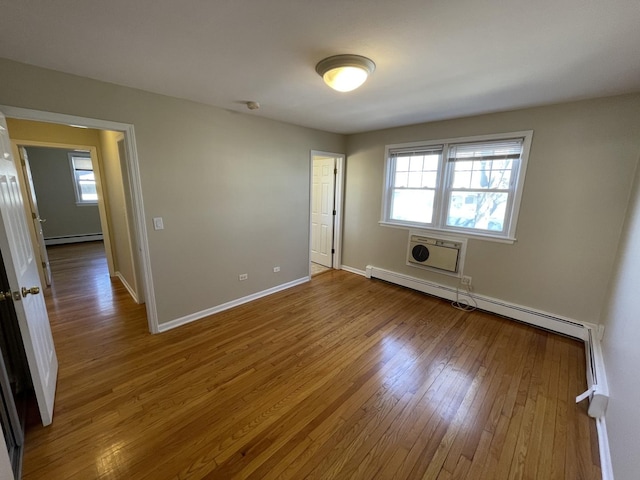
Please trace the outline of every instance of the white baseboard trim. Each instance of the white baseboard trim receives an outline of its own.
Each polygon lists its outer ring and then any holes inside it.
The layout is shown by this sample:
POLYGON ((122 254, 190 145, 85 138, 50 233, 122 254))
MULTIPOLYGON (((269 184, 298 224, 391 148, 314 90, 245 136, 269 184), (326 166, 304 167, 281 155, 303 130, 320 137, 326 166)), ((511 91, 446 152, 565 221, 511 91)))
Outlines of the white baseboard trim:
POLYGON ((135 291, 126 280, 124 276, 120 273, 122 272, 117 271, 116 273, 115 271, 115 276, 119 279, 126 289, 131 296, 137 304, 140 304, 140 302, 135 291))
POLYGON ((167 322, 158 324, 158 331, 161 333, 203 318, 261 298, 296 286, 310 281, 310 275, 296 280, 265 290, 213 307, 167 322))
POLYGON ((361 270, 351 267, 344 265, 342 265, 341 267, 341 271, 342 270, 359 275, 367 277, 365 276, 367 276, 365 271, 361 270))
POLYGON ((103 240, 103 234, 98 234, 74 235, 67 236, 45 238, 45 245, 48 246, 75 243, 95 241, 99 241, 103 240))

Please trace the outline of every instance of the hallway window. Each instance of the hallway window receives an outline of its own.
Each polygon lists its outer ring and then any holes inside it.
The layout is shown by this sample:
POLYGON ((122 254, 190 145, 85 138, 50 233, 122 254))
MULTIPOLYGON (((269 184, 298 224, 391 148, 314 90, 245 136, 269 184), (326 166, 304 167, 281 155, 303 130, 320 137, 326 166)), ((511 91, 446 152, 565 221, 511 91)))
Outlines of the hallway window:
POLYGON ((73 175, 76 198, 77 205, 88 204, 97 204, 98 199, 96 185, 95 176, 90 156, 84 155, 75 152, 69 154, 72 171, 73 175))

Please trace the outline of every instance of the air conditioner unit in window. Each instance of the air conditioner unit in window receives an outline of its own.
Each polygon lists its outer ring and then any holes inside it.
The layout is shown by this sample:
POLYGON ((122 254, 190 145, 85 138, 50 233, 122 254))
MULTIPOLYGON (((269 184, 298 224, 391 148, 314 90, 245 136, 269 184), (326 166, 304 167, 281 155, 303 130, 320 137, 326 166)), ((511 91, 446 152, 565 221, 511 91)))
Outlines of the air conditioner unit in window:
POLYGON ((462 269, 466 244, 466 239, 455 239, 440 237, 434 237, 411 233, 409 237, 409 244, 407 254, 407 265, 423 268, 451 275, 458 276, 462 275, 462 269))

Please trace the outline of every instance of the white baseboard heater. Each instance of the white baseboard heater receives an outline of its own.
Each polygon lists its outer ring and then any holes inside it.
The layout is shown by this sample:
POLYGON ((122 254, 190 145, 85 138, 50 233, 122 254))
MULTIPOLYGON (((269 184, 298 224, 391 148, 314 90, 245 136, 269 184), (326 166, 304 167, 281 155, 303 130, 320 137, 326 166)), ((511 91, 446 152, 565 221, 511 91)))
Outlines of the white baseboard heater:
POLYGON ((47 246, 74 243, 86 242, 103 240, 103 233, 95 233, 93 234, 86 234, 74 235, 51 237, 45 238, 45 245, 47 246))
POLYGON ((587 339, 585 339, 587 382, 588 388, 583 394, 576 396, 576 403, 582 401, 588 397, 590 401, 588 411, 589 416, 596 418, 603 417, 606 412, 609 398, 609 393, 604 366, 603 357, 599 338, 593 328, 587 327, 587 339))
MULTIPOLYGON (((509 318, 557 333, 585 341, 587 383, 588 389, 576 398, 577 403, 589 397, 590 403, 588 412, 591 417, 599 418, 604 416, 608 402, 609 394, 604 366, 603 356, 600 344, 601 332, 596 325, 565 318, 490 297, 475 294, 471 294, 476 301, 479 309, 509 318)), ((456 288, 372 266, 367 266, 365 274, 366 278, 375 278, 406 287, 434 296, 449 300, 456 300, 456 288)))

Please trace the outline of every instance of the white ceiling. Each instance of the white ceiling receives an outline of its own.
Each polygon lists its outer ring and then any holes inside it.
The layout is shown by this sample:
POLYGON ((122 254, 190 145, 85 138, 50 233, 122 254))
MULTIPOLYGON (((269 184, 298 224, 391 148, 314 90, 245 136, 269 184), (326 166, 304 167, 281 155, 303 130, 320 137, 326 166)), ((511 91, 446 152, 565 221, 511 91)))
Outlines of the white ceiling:
POLYGON ((243 101, 259 101, 262 107, 251 114, 334 132, 349 133, 563 101, 640 91, 640 0, 180 0, 0 0, 0 57, 248 113, 243 101), (367 83, 352 93, 330 91, 315 72, 315 64, 324 57, 344 53, 361 54, 374 60, 378 67, 367 83))

